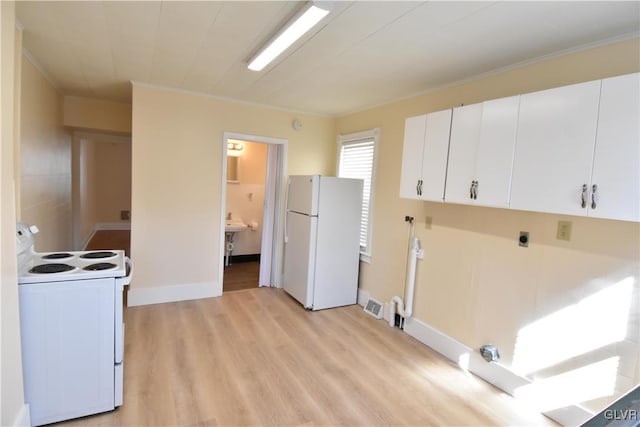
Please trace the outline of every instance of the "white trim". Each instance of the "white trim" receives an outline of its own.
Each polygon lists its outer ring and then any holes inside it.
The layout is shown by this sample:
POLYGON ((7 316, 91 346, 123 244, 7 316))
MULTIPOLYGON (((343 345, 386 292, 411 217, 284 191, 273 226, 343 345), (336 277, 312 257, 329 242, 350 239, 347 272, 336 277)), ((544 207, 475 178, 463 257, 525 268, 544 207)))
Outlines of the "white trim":
POLYGON ((36 58, 32 55, 30 51, 23 46, 22 51, 23 56, 32 64, 47 81, 60 95, 64 95, 60 88, 53 79, 46 71, 36 58))
POLYGON ((98 231, 103 230, 131 230, 131 223, 129 222, 116 222, 114 223, 99 223, 95 225, 94 230, 98 231))
MULTIPOLYGON (((221 209, 220 216, 220 243, 219 272, 216 293, 221 296, 224 273, 224 265, 225 239, 226 188, 227 158, 227 143, 229 139, 277 145, 279 150, 277 165, 280 170, 274 172, 279 181, 274 182, 277 188, 275 192, 274 209, 275 214, 273 231, 273 250, 271 262, 271 287, 281 287, 282 265, 284 246, 282 229, 284 221, 284 195, 286 187, 288 139, 223 131, 221 166, 222 173, 221 178, 220 205, 221 209)), ((263 224, 263 233, 268 227, 263 224)))
POLYGON ((216 282, 203 282, 201 283, 176 285, 145 288, 137 288, 134 286, 130 287, 127 297, 127 307, 182 301, 214 297, 222 295, 217 290, 222 288, 220 283, 216 282))
POLYGON ((12 424, 10 425, 13 427, 30 427, 31 425, 29 403, 24 403, 21 407, 12 424))
MULTIPOLYGON (((519 375, 500 363, 488 363, 480 356, 478 352, 427 324, 415 318, 410 318, 405 321, 404 331, 409 335, 436 351, 460 366, 462 360, 467 358, 468 364, 462 368, 476 375, 506 392, 513 395, 516 388, 533 383, 529 379, 519 375)), ((551 411, 545 412, 544 415, 563 425, 580 425, 594 415, 578 405, 572 405, 567 407, 551 411)))
POLYGON ((265 104, 226 97, 184 89, 177 88, 166 86, 130 80, 130 82, 133 86, 137 86, 168 91, 175 92, 195 96, 213 99, 221 101, 228 102, 250 106, 291 113, 304 114, 310 116, 326 118, 336 118, 340 116, 336 114, 327 114, 291 109, 265 104))
POLYGON ((363 307, 365 307, 366 304, 370 297, 370 295, 368 292, 358 288, 357 300, 357 304, 363 307))

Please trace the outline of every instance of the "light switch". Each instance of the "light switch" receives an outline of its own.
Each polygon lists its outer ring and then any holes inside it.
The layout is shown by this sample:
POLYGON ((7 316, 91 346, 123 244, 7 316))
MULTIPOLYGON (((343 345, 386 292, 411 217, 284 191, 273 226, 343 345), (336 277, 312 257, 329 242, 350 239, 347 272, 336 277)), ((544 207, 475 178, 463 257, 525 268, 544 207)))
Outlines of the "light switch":
POLYGON ((557 232, 557 236, 556 236, 558 240, 570 241, 571 239, 572 223, 569 221, 559 221, 558 223, 557 232))

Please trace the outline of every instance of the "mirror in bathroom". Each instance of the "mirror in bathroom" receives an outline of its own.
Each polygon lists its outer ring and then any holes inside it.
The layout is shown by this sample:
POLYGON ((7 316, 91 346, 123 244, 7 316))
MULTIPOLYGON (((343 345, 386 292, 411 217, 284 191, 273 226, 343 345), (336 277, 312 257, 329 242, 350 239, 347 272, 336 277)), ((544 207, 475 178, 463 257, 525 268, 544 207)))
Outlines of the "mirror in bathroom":
POLYGON ((227 156, 227 183, 239 183, 239 162, 240 158, 235 156, 227 156))

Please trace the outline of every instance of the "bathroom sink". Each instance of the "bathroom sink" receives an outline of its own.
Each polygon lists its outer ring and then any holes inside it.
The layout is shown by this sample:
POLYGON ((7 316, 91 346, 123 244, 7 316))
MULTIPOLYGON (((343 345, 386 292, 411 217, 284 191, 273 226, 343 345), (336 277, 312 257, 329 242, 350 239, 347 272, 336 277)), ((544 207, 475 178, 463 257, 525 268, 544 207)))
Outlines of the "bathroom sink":
POLYGON ((225 232, 237 232, 242 231, 248 228, 248 226, 241 221, 237 220, 226 220, 225 223, 225 232))

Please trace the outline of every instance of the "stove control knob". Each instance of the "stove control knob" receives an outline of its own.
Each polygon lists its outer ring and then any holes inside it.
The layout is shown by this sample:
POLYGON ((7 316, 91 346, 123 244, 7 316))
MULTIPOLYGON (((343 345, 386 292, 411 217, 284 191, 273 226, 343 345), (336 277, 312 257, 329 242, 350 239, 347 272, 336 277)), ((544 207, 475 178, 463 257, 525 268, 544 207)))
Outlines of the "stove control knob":
POLYGON ((30 227, 29 225, 29 230, 30 230, 32 234, 37 234, 39 231, 38 227, 35 225, 31 225, 30 227))

